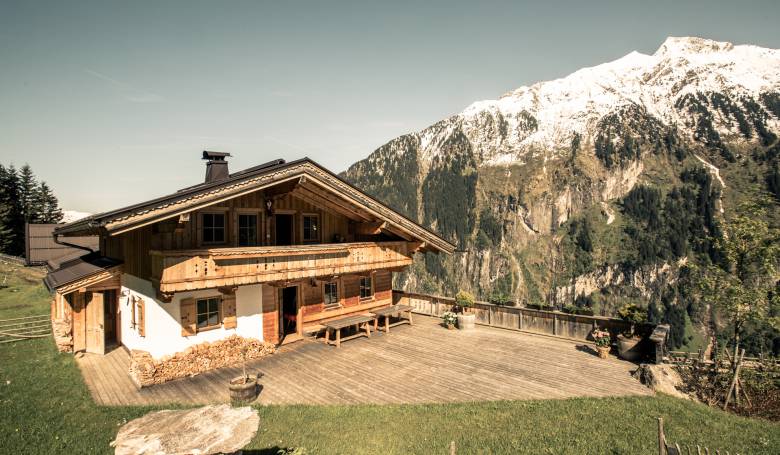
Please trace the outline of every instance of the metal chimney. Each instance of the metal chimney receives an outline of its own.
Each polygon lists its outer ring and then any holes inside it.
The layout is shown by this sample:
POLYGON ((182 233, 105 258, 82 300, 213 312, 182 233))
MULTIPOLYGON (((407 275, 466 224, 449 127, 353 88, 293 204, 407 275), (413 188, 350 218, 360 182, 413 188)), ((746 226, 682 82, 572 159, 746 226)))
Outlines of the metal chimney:
POLYGON ((223 180, 229 177, 228 163, 224 158, 231 156, 229 153, 210 151, 203 151, 202 158, 203 160, 207 160, 206 169, 205 182, 208 183, 223 180))

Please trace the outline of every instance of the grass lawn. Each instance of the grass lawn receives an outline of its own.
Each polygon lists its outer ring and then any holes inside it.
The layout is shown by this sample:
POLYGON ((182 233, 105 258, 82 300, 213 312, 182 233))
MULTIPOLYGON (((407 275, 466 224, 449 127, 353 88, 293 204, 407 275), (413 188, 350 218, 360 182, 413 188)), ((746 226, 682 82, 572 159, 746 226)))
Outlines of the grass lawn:
MULTIPOLYGON (((276 406, 259 408, 261 422, 258 434, 248 448, 248 453, 276 453, 276 448, 304 446, 312 453, 448 453, 449 442, 455 440, 459 453, 655 453, 656 416, 665 417, 668 439, 685 443, 698 443, 742 453, 780 454, 780 425, 736 416, 668 396, 603 399, 584 399, 397 406, 276 406)), ((57 353, 52 340, 47 338, 0 346, 0 453, 110 453, 109 443, 122 423, 153 409, 137 407, 103 407, 93 404, 72 356, 57 353)), ((0 319, 48 312, 48 295, 32 277, 33 271, 22 269, 9 278, 10 287, 0 291, 0 319)), ((1 264, 0 273, 9 267, 1 264)))

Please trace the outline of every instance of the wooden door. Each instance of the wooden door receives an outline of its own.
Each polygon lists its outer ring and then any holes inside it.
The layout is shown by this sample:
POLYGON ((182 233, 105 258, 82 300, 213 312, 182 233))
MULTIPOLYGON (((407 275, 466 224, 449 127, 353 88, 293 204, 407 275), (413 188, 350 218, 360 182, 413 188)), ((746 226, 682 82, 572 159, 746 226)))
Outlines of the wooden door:
POLYGON ((71 305, 72 309, 73 331, 73 348, 74 352, 84 351, 86 344, 86 335, 85 326, 86 322, 84 302, 84 293, 76 291, 75 293, 68 294, 66 298, 71 305))
POLYGON ((105 354, 104 305, 104 294, 101 292, 92 292, 86 294, 86 350, 88 353, 105 354))

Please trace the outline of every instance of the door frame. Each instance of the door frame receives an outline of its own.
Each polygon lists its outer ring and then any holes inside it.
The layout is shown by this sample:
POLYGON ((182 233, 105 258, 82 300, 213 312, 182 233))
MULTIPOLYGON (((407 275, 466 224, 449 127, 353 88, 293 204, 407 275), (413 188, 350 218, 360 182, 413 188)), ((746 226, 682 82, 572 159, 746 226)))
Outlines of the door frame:
POLYGON ((290 245, 296 245, 296 218, 297 211, 289 209, 275 209, 273 216, 273 223, 274 227, 273 232, 273 245, 275 246, 279 243, 277 242, 278 236, 278 225, 276 216, 279 215, 290 216, 291 223, 290 224, 290 245))
POLYGON ((285 334, 284 329, 284 302, 282 301, 283 295, 283 290, 291 287, 296 288, 296 328, 295 335, 302 335, 302 287, 300 282, 286 286, 278 287, 276 290, 276 298, 278 309, 278 332, 280 341, 291 334, 285 334))

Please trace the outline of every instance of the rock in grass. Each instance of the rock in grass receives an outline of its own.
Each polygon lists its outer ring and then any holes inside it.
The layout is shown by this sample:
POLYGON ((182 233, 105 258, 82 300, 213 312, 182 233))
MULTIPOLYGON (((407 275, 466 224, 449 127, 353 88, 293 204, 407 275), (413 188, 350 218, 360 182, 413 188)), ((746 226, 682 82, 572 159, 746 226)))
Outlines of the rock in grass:
POLYGON ((219 405, 187 410, 168 410, 153 412, 129 422, 121 427, 116 438, 111 444, 115 449, 115 455, 146 454, 164 455, 185 454, 209 454, 237 452, 249 443, 257 432, 259 421, 257 411, 249 407, 233 408, 227 405, 219 405))

